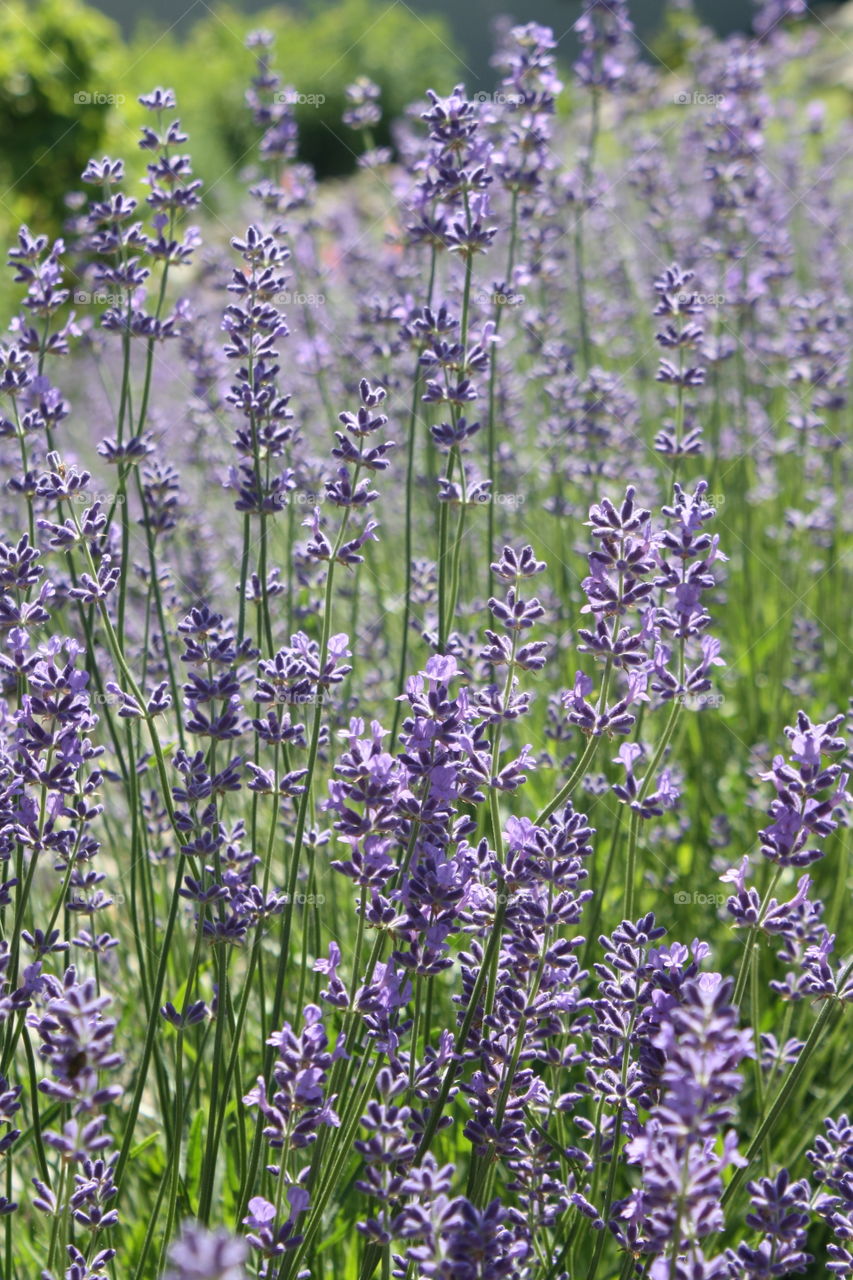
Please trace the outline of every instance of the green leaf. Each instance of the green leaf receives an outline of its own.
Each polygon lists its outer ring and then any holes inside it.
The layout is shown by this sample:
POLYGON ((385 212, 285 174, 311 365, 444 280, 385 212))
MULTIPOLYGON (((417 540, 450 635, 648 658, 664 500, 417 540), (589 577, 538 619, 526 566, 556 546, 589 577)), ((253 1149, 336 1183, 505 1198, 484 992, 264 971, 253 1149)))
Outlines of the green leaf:
POLYGON ((187 1145, 185 1172, 185 1184, 187 1194, 191 1202, 196 1202, 200 1188, 204 1149, 204 1129, 205 1111, 200 1107, 196 1112, 191 1123, 187 1145))
POLYGON ((139 1143, 132 1147, 129 1153, 129 1160, 135 1159, 143 1152, 159 1139, 162 1131, 158 1130, 149 1135, 139 1143))

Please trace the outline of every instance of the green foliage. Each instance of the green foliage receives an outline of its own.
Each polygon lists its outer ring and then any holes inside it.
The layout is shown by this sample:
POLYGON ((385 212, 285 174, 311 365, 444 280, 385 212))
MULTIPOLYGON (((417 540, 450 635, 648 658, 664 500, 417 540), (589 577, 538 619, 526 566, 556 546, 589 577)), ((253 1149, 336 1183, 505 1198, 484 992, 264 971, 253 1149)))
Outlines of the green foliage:
POLYGON ((244 165, 254 150, 258 135, 245 103, 245 91, 254 68, 253 55, 244 45, 250 30, 265 26, 277 36, 276 61, 288 86, 307 99, 295 107, 300 133, 300 157, 313 165, 321 177, 351 171, 361 141, 341 123, 345 87, 359 74, 367 74, 381 86, 384 117, 375 141, 388 141, 390 121, 401 113, 411 98, 413 85, 432 84, 445 91, 459 78, 460 64, 443 21, 421 19, 402 6, 387 6, 376 0, 342 0, 295 14, 280 7, 249 15, 225 6, 209 12, 182 37, 144 21, 127 47, 114 23, 79 0, 11 0, 0 7, 0 225, 6 240, 24 220, 56 235, 66 215, 65 194, 80 188, 80 176, 89 157, 106 153, 125 154, 130 179, 143 177, 145 156, 127 144, 146 115, 136 98, 158 84, 175 88, 181 122, 190 135, 195 170, 204 182, 206 206, 220 213, 232 203, 244 165))
POLYGON ((41 227, 56 229, 62 221, 65 193, 80 187, 80 176, 89 157, 103 150, 111 113, 111 99, 121 92, 115 82, 121 62, 121 42, 115 23, 77 0, 37 0, 36 4, 10 0, 0 7, 0 184, 0 217, 4 230, 20 221, 31 220, 41 227))
POLYGON ((191 135, 195 169, 206 185, 205 203, 224 208, 258 137, 243 97, 253 70, 253 55, 243 45, 250 30, 265 27, 276 36, 275 63, 286 85, 308 100, 295 105, 300 140, 300 158, 312 164, 320 177, 351 171, 361 142, 341 121, 346 87, 360 73, 380 84, 384 116, 376 141, 387 141, 389 124, 411 101, 413 85, 432 84, 447 91, 460 76, 460 66, 445 25, 439 20, 423 20, 401 6, 388 7, 373 0, 342 0, 334 5, 320 4, 306 13, 292 14, 279 7, 250 15, 222 6, 192 27, 186 37, 154 40, 151 28, 141 27, 132 50, 134 92, 158 82, 175 88, 182 123, 191 135))
POLYGON ((190 1125, 186 1156, 185 1181, 185 1192, 189 1203, 197 1203, 201 1180, 203 1162, 206 1110, 203 1106, 196 1110, 190 1125))
POLYGON ((696 13, 688 6, 669 4, 663 16, 660 26, 650 43, 650 49, 655 58, 665 67, 671 71, 677 71, 690 61, 692 55, 702 38, 703 32, 707 30, 696 13))

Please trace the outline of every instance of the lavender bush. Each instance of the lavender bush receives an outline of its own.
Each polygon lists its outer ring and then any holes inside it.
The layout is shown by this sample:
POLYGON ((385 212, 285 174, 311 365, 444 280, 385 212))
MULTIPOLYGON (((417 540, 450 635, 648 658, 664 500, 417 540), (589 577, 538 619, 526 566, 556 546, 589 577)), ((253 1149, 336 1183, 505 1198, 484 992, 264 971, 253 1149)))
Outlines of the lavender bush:
POLYGON ((345 125, 363 142, 357 179, 322 190, 297 159, 292 100, 264 31, 249 40, 246 102, 258 139, 232 225, 208 215, 171 89, 144 92, 147 190, 136 199, 117 156, 91 158, 60 242, 23 226, 9 256, 16 314, 0 347, 2 463, 0 779, 0 1274, 8 1280, 370 1279, 677 1280, 853 1275, 853 1123, 849 1117, 850 900, 846 857, 850 591, 847 210, 853 185, 853 135, 802 90, 829 37, 799 23, 801 4, 765 4, 751 40, 698 35, 678 76, 640 59, 626 4, 589 0, 580 19, 568 115, 551 32, 534 24, 500 28, 495 94, 428 86, 389 150, 375 145, 379 89, 364 77, 349 90, 345 125))

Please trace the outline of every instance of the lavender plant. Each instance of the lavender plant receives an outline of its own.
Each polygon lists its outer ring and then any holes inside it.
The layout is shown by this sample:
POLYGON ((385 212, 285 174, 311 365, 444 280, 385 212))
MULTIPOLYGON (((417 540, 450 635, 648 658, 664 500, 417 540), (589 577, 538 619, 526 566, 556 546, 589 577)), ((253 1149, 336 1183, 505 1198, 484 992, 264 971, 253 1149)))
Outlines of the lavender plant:
POLYGON ((374 144, 383 89, 365 76, 349 87, 343 126, 363 144, 358 174, 326 190, 298 160, 297 118, 268 32, 248 40, 246 111, 257 132, 241 205, 224 221, 207 209, 170 88, 145 92, 146 216, 126 189, 122 156, 92 157, 62 240, 23 226, 8 256, 14 316, 0 347, 0 1275, 6 1280, 324 1280, 495 1280, 744 1280, 853 1274, 853 1130, 850 1115, 849 675, 850 473, 846 330, 851 271, 839 234, 852 182, 849 120, 825 121, 796 78, 833 36, 805 36, 799 3, 761 5, 753 39, 695 40, 679 78, 641 60, 626 5, 589 0, 579 20, 572 103, 564 112, 555 34, 534 23, 499 30, 496 92, 427 84, 388 149, 374 144))

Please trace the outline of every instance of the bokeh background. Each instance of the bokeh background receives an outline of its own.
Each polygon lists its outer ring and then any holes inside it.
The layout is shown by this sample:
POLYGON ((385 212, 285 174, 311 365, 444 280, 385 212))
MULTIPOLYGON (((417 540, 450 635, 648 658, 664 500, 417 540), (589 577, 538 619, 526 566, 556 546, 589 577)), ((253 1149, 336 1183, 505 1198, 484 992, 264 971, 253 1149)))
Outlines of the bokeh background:
MULTIPOLYGON (((559 38, 559 59, 568 71, 574 54, 573 26, 581 7, 578 0, 519 0, 514 12, 505 0, 297 0, 271 7, 245 0, 239 4, 209 4, 204 0, 100 0, 95 6, 78 0, 5 0, 0 6, 0 233, 7 242, 22 221, 56 235, 61 229, 88 158, 97 154, 136 155, 141 177, 145 159, 134 146, 142 116, 136 97, 159 83, 175 88, 182 122, 191 136, 194 167, 204 183, 206 209, 214 215, 231 206, 239 191, 243 164, 256 139, 242 100, 253 62, 244 38, 257 25, 272 29, 277 37, 277 60, 294 89, 307 99, 297 107, 301 157, 312 164, 320 178, 334 178, 353 170, 359 142, 341 123, 345 86, 362 73, 382 86, 383 121, 376 142, 392 142, 394 122, 412 99, 413 87, 431 84, 444 91, 462 79, 470 91, 488 91, 495 81, 490 66, 495 24, 503 16, 548 24, 559 38)), ((754 5, 744 0, 634 0, 631 13, 647 56, 677 73, 692 34, 705 25, 722 32, 749 28, 754 5)), ((835 66, 826 80, 842 98, 839 109, 847 112, 853 99, 853 70, 835 66)), ((838 22, 837 5, 820 5, 814 10, 818 21, 838 22)), ((571 75, 560 108, 571 111, 571 75)), ((848 48, 853 69, 853 20, 848 48)))
MULTIPOLYGON (((495 19, 508 13, 519 21, 535 21, 551 27, 569 48, 571 40, 571 27, 581 7, 579 0, 516 0, 515 10, 506 0, 386 0, 385 4, 377 5, 378 14, 391 7, 398 7, 422 18, 442 16, 468 67, 479 77, 488 81, 491 50, 490 30, 495 19)), ((184 31, 211 11, 204 0, 187 0, 176 8, 174 0, 145 0, 141 5, 132 0, 104 0, 96 6, 117 21, 126 35, 132 35, 141 16, 158 20, 165 27, 184 31)), ((748 28, 753 10, 752 0, 704 0, 694 6, 703 21, 721 33, 748 28)), ((645 40, 652 39, 660 26, 667 6, 666 0, 633 0, 631 11, 638 35, 645 40)), ((285 7, 296 15, 333 7, 333 0, 290 0, 285 7)), ((236 6, 248 14, 265 8, 262 1, 245 0, 236 6)))

